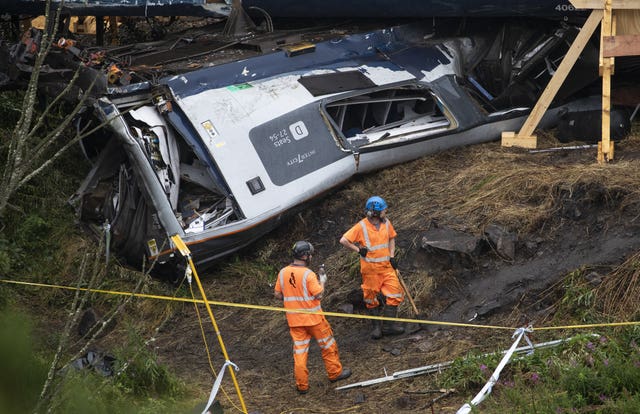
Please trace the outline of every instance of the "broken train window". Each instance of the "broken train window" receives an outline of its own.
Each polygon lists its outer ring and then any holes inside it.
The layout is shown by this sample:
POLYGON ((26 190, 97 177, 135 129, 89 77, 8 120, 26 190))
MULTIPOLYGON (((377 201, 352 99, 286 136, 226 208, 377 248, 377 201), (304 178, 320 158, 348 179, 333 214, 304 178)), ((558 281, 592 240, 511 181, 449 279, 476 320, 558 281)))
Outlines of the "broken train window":
POLYGON ((412 139, 436 133, 450 128, 453 123, 445 115, 441 109, 437 100, 429 90, 415 86, 406 86, 373 91, 326 103, 324 108, 338 134, 343 136, 351 147, 358 147, 386 143, 394 139, 412 139))

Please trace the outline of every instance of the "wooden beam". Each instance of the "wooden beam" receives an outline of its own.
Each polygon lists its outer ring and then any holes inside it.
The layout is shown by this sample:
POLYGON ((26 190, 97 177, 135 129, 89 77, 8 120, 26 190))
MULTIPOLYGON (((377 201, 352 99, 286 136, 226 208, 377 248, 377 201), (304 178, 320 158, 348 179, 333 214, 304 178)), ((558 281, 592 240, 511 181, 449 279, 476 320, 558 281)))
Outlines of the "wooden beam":
MULTIPOLYGON (((605 5, 605 0, 570 0, 571 4, 578 9, 604 9, 605 5)), ((612 0, 611 5, 612 9, 640 9, 640 0, 612 0)))
POLYGON ((562 85, 568 74, 601 21, 603 16, 603 10, 593 10, 582 28, 574 40, 570 48, 552 77, 520 131, 517 135, 516 139, 511 139, 510 132, 503 132, 503 146, 505 137, 510 142, 515 142, 519 139, 527 140, 531 135, 543 116, 557 92, 562 85))
MULTIPOLYGON (((602 103, 601 136, 601 142, 598 148, 597 161, 601 163, 612 160, 611 153, 610 126, 611 78, 613 72, 614 58, 610 57, 603 57, 601 62, 602 88, 602 103)), ((615 35, 615 25, 613 21, 613 10, 611 7, 612 0, 606 0, 603 18, 601 28, 601 56, 603 56, 603 44, 602 40, 606 36, 610 36, 615 35)))
POLYGON ((614 26, 615 28, 613 10, 610 6, 612 0, 605 0, 605 7, 603 11, 603 15, 601 27, 600 38, 599 61, 599 76, 603 77, 603 69, 605 65, 609 65, 610 70, 609 74, 613 75, 615 71, 614 58, 610 57, 605 59, 603 52, 604 37, 615 35, 614 26))
POLYGON ((607 57, 632 56, 636 56, 640 55, 640 35, 617 35, 615 36, 604 36, 603 41, 603 56, 607 57))
POLYGON ((537 136, 533 136, 519 137, 513 130, 508 132, 503 132, 501 136, 501 146, 506 147, 515 147, 531 149, 535 149, 537 146, 537 136))

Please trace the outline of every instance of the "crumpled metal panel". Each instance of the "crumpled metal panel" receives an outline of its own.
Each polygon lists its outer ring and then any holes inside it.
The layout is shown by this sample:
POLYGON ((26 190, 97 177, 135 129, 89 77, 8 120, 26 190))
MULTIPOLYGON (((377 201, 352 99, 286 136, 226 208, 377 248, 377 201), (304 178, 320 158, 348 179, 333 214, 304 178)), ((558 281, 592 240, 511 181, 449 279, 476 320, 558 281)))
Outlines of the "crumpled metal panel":
MULTIPOLYGON (((231 11, 231 0, 65 0, 62 7, 64 12, 71 15, 86 16, 96 15, 101 16, 113 15, 122 16, 188 16, 227 17, 231 11)), ((11 14, 28 14, 41 15, 45 13, 46 0, 0 0, 0 12, 11 14)), ((60 6, 61 0, 52 0, 54 7, 60 6)))

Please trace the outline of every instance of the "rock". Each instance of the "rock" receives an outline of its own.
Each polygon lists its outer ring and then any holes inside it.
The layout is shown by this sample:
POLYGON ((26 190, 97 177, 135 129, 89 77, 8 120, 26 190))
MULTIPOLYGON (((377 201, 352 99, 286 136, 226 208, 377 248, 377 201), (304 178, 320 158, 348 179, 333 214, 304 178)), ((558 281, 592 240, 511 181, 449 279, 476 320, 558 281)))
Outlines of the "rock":
POLYGON ((421 247, 425 249, 430 247, 442 250, 462 253, 472 255, 478 247, 479 239, 472 235, 452 229, 444 228, 433 228, 422 234, 421 247))
POLYGON ((515 245, 517 240, 517 236, 501 226, 493 224, 489 224, 485 229, 485 234, 490 242, 495 248, 499 255, 510 260, 515 259, 515 245))
POLYGON ((353 304, 351 303, 347 303, 339 306, 339 310, 344 313, 351 314, 353 314, 354 308, 353 304))

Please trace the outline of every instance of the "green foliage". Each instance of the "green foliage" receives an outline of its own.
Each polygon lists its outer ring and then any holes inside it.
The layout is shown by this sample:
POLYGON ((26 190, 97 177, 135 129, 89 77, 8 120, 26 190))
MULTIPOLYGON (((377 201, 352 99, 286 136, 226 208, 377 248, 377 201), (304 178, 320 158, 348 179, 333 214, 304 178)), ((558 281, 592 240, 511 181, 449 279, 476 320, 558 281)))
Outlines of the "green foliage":
POLYGON ((0 270, 5 274, 9 274, 13 272, 27 272, 50 268, 55 255, 59 248, 59 240, 55 239, 51 237, 52 229, 52 224, 40 216, 35 214, 29 214, 25 219, 14 223, 12 228, 7 231, 11 234, 11 243, 0 235, 0 270))
POLYGON ((459 391, 472 389, 483 386, 490 377, 491 374, 501 359, 501 355, 495 354, 489 356, 473 355, 471 354, 465 357, 455 359, 453 363, 447 370, 442 373, 441 380, 444 388, 454 388, 459 391))
POLYGON ((15 241, 29 253, 36 253, 42 248, 47 240, 51 230, 50 224, 41 217, 37 215, 29 214, 26 219, 19 223, 15 241))
MULTIPOLYGON (((170 375, 166 368, 160 366, 152 355, 141 346, 142 352, 134 352, 132 347, 131 364, 120 376, 104 377, 91 370, 78 371, 72 367, 58 373, 57 379, 59 383, 49 405, 54 413, 89 413, 93 414, 124 413, 158 413, 189 412, 184 403, 176 402, 176 397, 185 397, 185 387, 170 375)), ((39 399, 39 395, 47 375, 48 362, 40 358, 33 344, 30 323, 24 317, 5 312, 0 314, 0 364, 2 371, 0 378, 0 413, 27 413, 34 409, 39 399)), ((41 411, 47 411, 45 406, 41 411)))
POLYGON ((582 323, 595 323, 598 318, 595 308, 595 291, 592 285, 587 282, 584 277, 588 273, 584 270, 576 270, 568 275, 563 283, 564 293, 563 297, 560 302, 558 311, 555 315, 562 315, 567 323, 568 317, 572 317, 582 323))
POLYGON ((150 397, 160 395, 171 398, 181 395, 184 391, 184 385, 178 379, 173 376, 165 366, 159 364, 155 354, 151 351, 133 329, 130 333, 130 341, 126 348, 124 348, 117 352, 117 360, 115 371, 120 373, 115 377, 119 388, 126 393, 132 395, 150 397))
MULTIPOLYGON (((604 336, 582 335, 559 347, 536 351, 533 355, 512 360, 504 369, 490 397, 483 403, 482 412, 491 413, 569 413, 580 412, 621 413, 640 412, 640 349, 634 339, 629 339, 630 331, 617 336, 617 341, 604 336)), ((468 375, 474 372, 459 372, 459 375, 468 375)))
POLYGON ((22 413, 29 412, 35 407, 41 387, 46 377, 46 365, 37 358, 32 346, 30 322, 22 316, 2 311, 0 315, 0 365, 1 369, 0 382, 0 412, 7 413, 22 413))
POLYGON ((11 252, 12 246, 6 239, 0 236, 0 275, 7 276, 10 272, 11 268, 11 264, 12 256, 15 254, 11 252))
POLYGON ((113 413, 132 414, 147 414, 188 412, 187 408, 182 404, 176 402, 171 398, 152 398, 144 396, 136 396, 128 393, 122 394, 122 388, 111 378, 105 378, 88 371, 81 372, 73 370, 67 372, 64 384, 53 402, 55 408, 52 412, 61 414, 74 413, 109 414, 113 413))
MULTIPOLYGON (((104 377, 91 370, 78 370, 71 368, 57 372, 55 390, 51 401, 41 409, 42 413, 50 406, 53 413, 83 413, 98 414, 116 413, 147 414, 189 412, 192 404, 183 384, 173 377, 165 367, 159 365, 155 357, 145 346, 138 337, 120 354, 116 369, 128 365, 118 376, 104 377)), ((40 392, 47 376, 49 357, 45 358, 33 347, 32 329, 28 319, 5 310, 0 315, 0 412, 5 413, 23 413, 32 412, 39 399, 40 392)))

